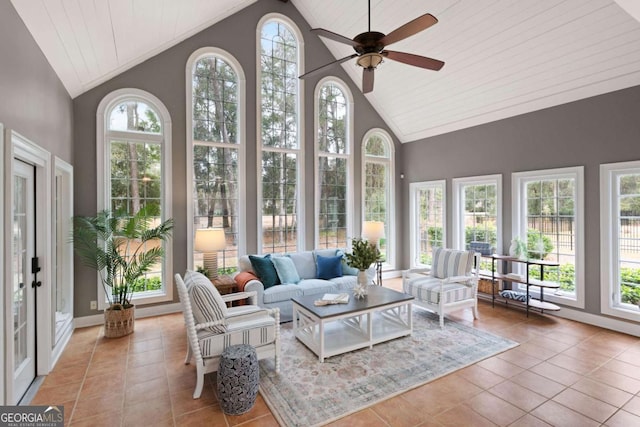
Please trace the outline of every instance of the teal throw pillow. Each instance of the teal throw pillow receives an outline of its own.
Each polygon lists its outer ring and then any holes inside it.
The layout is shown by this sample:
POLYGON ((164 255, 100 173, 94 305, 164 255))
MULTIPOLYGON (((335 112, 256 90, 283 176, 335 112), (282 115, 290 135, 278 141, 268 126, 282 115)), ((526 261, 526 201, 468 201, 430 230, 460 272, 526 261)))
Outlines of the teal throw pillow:
POLYGON ((338 256, 326 257, 318 255, 316 256, 317 272, 317 278, 327 280, 343 276, 342 267, 342 255, 338 256))
POLYGON ((296 284, 300 281, 300 277, 296 269, 296 267, 292 259, 288 257, 273 256, 271 259, 275 268, 281 283, 290 284, 296 284))
POLYGON ((270 253, 264 257, 249 255, 249 259, 251 263, 253 269, 256 274, 260 279, 264 286, 264 289, 267 289, 273 286, 280 284, 280 280, 271 258, 270 253))
MULTIPOLYGON (((343 275, 356 276, 358 275, 359 271, 357 268, 352 267, 348 265, 346 258, 343 257, 342 262, 342 269, 343 275)), ((344 252, 340 249, 338 249, 336 253, 336 255, 340 256, 344 256, 344 252)))

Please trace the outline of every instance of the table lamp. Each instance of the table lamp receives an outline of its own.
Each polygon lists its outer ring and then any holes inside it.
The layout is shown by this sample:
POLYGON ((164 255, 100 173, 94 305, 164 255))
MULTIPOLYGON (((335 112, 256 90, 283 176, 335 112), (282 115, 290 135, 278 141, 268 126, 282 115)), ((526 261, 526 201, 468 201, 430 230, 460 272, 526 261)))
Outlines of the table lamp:
POLYGON ((195 250, 203 253, 203 267, 207 270, 209 279, 213 280, 218 278, 218 272, 217 259, 218 251, 226 249, 226 239, 223 229, 206 228, 208 229, 197 229, 195 237, 194 248, 195 250))
POLYGON ((378 247, 380 239, 385 237, 384 223, 381 221, 364 221, 362 233, 362 237, 371 242, 375 243, 376 247, 378 247))

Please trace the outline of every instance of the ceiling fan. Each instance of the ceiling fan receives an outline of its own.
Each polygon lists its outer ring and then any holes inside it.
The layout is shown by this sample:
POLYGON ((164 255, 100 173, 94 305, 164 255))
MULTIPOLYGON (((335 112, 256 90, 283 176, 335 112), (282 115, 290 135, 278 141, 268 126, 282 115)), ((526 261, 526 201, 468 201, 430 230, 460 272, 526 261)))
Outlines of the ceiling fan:
POLYGON ((312 29, 311 32, 332 40, 352 46, 356 53, 329 63, 303 74, 298 78, 305 78, 329 67, 357 58, 356 63, 363 68, 363 74, 362 93, 368 93, 373 90, 374 82, 374 71, 385 58, 422 68, 438 71, 444 66, 444 62, 439 60, 413 54, 389 50, 385 50, 385 47, 409 37, 430 27, 438 22, 434 16, 428 13, 408 22, 386 35, 379 32, 371 31, 371 0, 368 0, 368 31, 360 34, 351 39, 325 29, 320 28, 312 29))

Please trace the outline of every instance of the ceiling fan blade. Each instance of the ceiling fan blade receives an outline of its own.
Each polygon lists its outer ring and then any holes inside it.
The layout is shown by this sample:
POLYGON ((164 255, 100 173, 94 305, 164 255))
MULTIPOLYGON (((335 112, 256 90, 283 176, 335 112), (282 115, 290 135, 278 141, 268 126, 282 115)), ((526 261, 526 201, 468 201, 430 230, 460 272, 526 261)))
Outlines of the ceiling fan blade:
POLYGON ((320 28, 310 29, 311 32, 323 37, 345 44, 355 47, 361 46, 361 44, 353 40, 346 37, 330 31, 320 28))
POLYGON ((388 51, 386 50, 381 52, 382 55, 390 59, 410 65, 431 70, 438 71, 446 64, 442 61, 418 55, 401 52, 393 51, 388 51))
POLYGON ((432 15, 428 13, 405 24, 383 37, 380 41, 384 46, 386 46, 404 39, 424 30, 437 23, 439 21, 432 15))
POLYGON ((301 78, 299 79, 305 78, 317 73, 318 72, 334 65, 339 64, 346 61, 356 57, 359 55, 356 53, 353 54, 345 57, 331 62, 310 71, 298 77, 301 78))
POLYGON ((367 93, 372 92, 374 84, 374 68, 366 68, 364 69, 363 70, 363 78, 362 89, 363 95, 367 93))

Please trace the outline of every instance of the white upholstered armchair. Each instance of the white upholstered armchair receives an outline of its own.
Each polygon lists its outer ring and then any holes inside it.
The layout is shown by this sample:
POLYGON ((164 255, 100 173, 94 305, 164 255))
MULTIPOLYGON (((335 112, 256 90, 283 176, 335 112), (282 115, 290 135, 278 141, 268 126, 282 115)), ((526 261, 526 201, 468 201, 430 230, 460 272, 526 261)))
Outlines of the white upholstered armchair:
POLYGON ((415 299, 414 303, 439 314, 440 327, 444 327, 444 315, 449 312, 467 307, 472 307, 474 319, 478 317, 477 310, 477 298, 478 274, 477 269, 473 270, 474 264, 479 265, 479 254, 469 251, 463 251, 440 248, 433 249, 432 267, 411 269, 403 272, 403 292, 413 295, 415 299))
POLYGON ((184 281, 179 274, 174 275, 184 314, 188 343, 187 354, 185 364, 189 364, 193 356, 195 360, 197 373, 197 382, 193 397, 196 399, 200 397, 204 382, 204 375, 218 370, 221 354, 226 347, 237 344, 248 344, 255 347, 258 359, 275 357, 275 370, 279 372, 280 332, 279 309, 264 309, 255 305, 246 305, 234 307, 227 307, 226 302, 248 298, 252 304, 255 304, 255 292, 243 292, 221 296, 207 277, 197 272, 187 271, 184 281))

